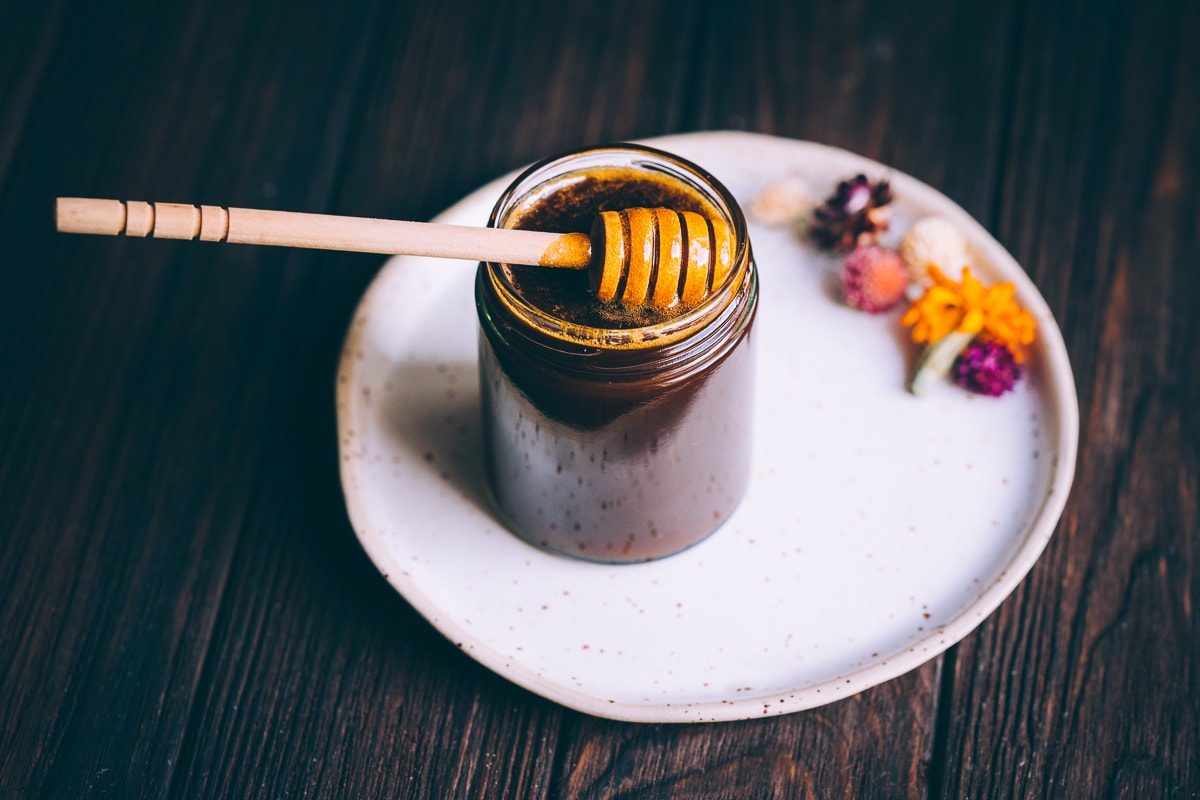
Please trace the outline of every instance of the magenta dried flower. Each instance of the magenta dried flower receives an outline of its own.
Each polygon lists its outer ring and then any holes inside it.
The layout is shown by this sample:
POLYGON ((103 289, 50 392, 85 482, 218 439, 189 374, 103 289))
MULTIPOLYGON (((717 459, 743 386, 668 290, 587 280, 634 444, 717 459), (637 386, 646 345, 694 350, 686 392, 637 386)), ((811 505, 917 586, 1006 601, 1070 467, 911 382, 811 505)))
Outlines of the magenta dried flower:
POLYGON ((984 339, 976 339, 960 353, 953 366, 953 375, 956 383, 972 392, 997 397, 1011 390, 1022 375, 1022 368, 1017 362, 1012 352, 1002 343, 984 339))
POLYGON ((852 179, 840 182, 834 194, 814 211, 811 235, 818 246, 839 252, 849 252, 858 247, 874 243, 879 232, 887 229, 890 219, 890 208, 887 207, 894 197, 888 181, 871 182, 865 175, 859 174, 852 179))

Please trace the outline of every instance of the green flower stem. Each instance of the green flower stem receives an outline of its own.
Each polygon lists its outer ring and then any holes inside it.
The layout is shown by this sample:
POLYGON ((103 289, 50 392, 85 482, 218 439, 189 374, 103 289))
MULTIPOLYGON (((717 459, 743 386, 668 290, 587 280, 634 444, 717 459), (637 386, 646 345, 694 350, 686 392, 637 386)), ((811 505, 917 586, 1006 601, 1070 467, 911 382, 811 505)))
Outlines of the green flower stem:
POLYGON ((907 389, 915 396, 920 396, 931 384, 947 375, 956 358, 970 343, 976 334, 970 333, 951 333, 939 341, 928 344, 922 354, 907 389))

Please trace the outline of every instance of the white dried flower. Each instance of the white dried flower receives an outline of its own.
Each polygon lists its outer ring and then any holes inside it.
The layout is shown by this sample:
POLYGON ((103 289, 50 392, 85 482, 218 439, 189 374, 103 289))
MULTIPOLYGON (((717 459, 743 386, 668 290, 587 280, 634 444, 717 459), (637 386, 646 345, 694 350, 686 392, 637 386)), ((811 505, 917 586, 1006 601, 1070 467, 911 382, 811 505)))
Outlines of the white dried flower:
POLYGON ((793 174, 772 182, 750 201, 745 210, 747 218, 754 222, 771 227, 781 227, 801 224, 808 218, 818 201, 807 182, 801 176, 793 174))
POLYGON ((967 241, 962 232, 951 222, 941 217, 925 217, 913 224, 903 238, 899 246, 899 252, 915 281, 924 281, 929 264, 933 264, 948 274, 955 274, 964 266, 970 263, 967 241))

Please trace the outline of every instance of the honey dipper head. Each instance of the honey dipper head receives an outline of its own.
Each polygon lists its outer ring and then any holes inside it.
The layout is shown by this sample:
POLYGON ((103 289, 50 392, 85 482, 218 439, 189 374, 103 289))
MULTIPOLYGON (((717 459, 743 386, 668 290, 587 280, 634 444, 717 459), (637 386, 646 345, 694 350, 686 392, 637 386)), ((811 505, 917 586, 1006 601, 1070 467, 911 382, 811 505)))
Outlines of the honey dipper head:
POLYGON ((589 269, 589 281, 592 293, 603 302, 617 301, 628 307, 648 307, 663 311, 680 305, 686 308, 700 303, 725 281, 733 262, 733 238, 729 226, 720 220, 711 220, 698 213, 660 208, 635 208, 619 211, 604 211, 597 216, 592 229, 592 259, 589 269))

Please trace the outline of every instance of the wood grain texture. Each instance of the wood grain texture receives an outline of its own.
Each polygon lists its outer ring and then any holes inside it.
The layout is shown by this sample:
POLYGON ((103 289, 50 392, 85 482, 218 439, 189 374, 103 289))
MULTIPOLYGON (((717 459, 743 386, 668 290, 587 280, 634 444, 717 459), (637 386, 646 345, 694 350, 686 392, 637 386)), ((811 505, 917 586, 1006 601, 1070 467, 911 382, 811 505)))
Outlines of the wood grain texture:
POLYGON ((1005 158, 1010 167, 1003 187, 1001 232, 1038 283, 1058 317, 1067 339, 1080 394, 1082 459, 1060 531, 1020 592, 959 650, 947 756, 963 768, 946 772, 942 796, 1195 797, 1200 790, 1195 731, 1200 712, 1197 615, 1197 432, 1190 409, 1200 395, 1191 365, 1200 362, 1195 319, 1200 307, 1197 242, 1200 112, 1191 100, 1200 90, 1200 64, 1191 41, 1200 24, 1194 4, 1114 4, 1086 6, 1087 25, 1077 28, 1083 5, 1029 8, 1019 23, 1019 80, 1005 158))
POLYGON ((93 4, 62 0, 13 8, 0 35, 0 516, 0 797, 156 796, 677 798, 1200 797, 1199 436, 1194 410, 1200 391, 1200 67, 1196 3, 976 4, 832 2, 496 4, 390 3, 93 4), (353 538, 338 483, 332 379, 347 322, 382 259, 365 255, 55 236, 51 200, 58 195, 158 197, 335 214, 427 219, 478 186, 539 157, 584 144, 710 128, 740 128, 816 140, 866 154, 933 184, 985 223, 1031 273, 1063 328, 1080 390, 1082 437, 1078 477, 1060 529, 1031 575, 982 627, 943 657, 898 679, 822 709, 766 720, 691 726, 635 725, 585 717, 525 692, 462 655, 387 586, 353 538))

